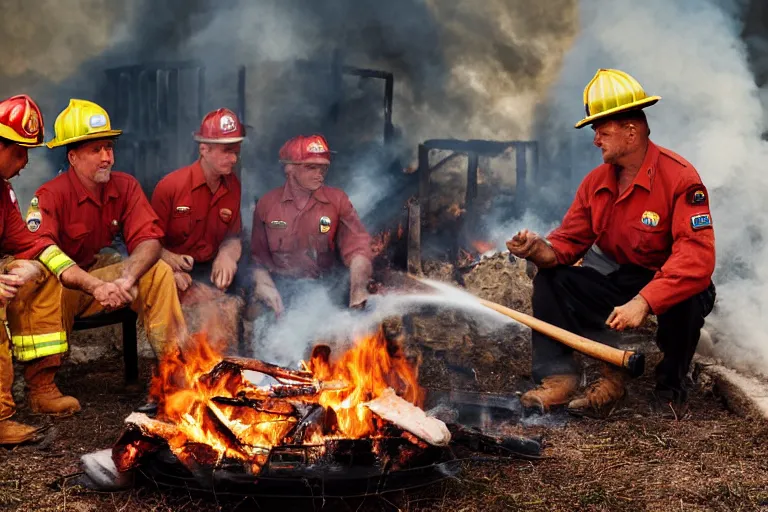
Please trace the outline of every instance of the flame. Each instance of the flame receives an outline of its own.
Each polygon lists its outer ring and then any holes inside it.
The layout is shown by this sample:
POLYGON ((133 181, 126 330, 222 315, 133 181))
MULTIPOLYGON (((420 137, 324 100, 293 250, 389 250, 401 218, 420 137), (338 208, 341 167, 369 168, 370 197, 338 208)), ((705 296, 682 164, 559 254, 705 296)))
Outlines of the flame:
POLYGON ((277 398, 278 387, 256 387, 244 379, 238 365, 226 361, 204 334, 194 335, 183 355, 175 352, 163 358, 151 385, 151 394, 158 403, 158 420, 171 425, 173 434, 165 437, 171 449, 182 460, 206 458, 213 453, 217 462, 227 457, 250 462, 254 471, 258 471, 273 446, 296 443, 293 439, 300 416, 296 408, 316 404, 324 408, 327 418, 323 426, 315 426, 299 442, 306 444, 320 444, 329 439, 375 437, 382 433, 381 420, 376 420, 364 403, 380 396, 389 387, 394 388, 403 399, 420 406, 425 393, 418 383, 417 368, 408 361, 399 344, 388 341, 380 328, 377 332, 357 338, 351 347, 334 360, 329 347, 317 345, 309 363, 303 366, 310 371, 312 384, 286 382, 281 388, 296 392, 297 396, 277 398))
POLYGON ((466 213, 466 209, 462 208, 460 204, 456 203, 452 203, 446 210, 449 214, 456 218, 457 218, 466 213))
POLYGON ((371 245, 371 249, 374 256, 378 256, 380 254, 385 251, 389 244, 391 239, 392 235, 390 231, 384 231, 372 237, 371 245))
POLYGON ((362 404, 378 397, 389 387, 395 389, 402 398, 416 405, 421 405, 424 397, 424 391, 418 384, 417 372, 408 362, 399 345, 389 344, 381 329, 374 334, 363 337, 337 361, 331 365, 323 356, 313 356, 309 365, 315 377, 322 381, 341 381, 348 384, 348 389, 324 391, 320 394, 319 403, 324 407, 332 409, 336 415, 339 434, 345 438, 358 438, 375 435, 376 431, 372 413, 362 404))
POLYGON ((383 253, 388 247, 394 236, 398 240, 402 239, 405 233, 405 229, 401 221, 395 229, 383 231, 372 237, 371 248, 374 256, 377 256, 383 253))
POLYGON ((496 249, 496 245, 494 243, 487 241, 477 240, 471 242, 471 245, 478 253, 483 254, 487 252, 492 251, 496 249))

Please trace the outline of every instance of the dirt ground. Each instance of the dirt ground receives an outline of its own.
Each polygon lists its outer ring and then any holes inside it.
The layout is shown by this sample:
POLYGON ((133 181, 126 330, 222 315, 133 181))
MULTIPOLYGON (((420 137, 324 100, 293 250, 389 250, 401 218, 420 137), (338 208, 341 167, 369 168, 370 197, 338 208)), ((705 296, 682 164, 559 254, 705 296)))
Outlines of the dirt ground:
MULTIPOLYGON (((493 511, 497 510, 672 511, 768 511, 768 424, 758 420, 747 420, 730 413, 713 393, 711 383, 701 380, 692 395, 689 409, 675 418, 673 412, 651 409, 652 368, 659 355, 650 344, 644 347, 650 358, 646 375, 629 383, 629 396, 605 419, 570 418, 564 427, 544 421, 530 421, 518 431, 527 436, 541 435, 546 443, 542 460, 503 459, 466 462, 459 477, 425 489, 350 502, 280 503, 280 510, 410 510, 493 511)), ((22 403, 17 418, 28 423, 53 425, 45 443, 0 450, 0 509, 16 510, 129 511, 154 511, 275 510, 275 505, 258 504, 249 499, 235 502, 218 501, 214 496, 200 497, 146 486, 118 493, 97 493, 76 488, 62 490, 53 484, 79 472, 79 458, 84 454, 109 447, 120 434, 123 419, 142 401, 142 393, 127 393, 123 387, 120 356, 114 355, 93 362, 65 367, 58 379, 61 389, 78 397, 85 409, 75 417, 59 419, 31 416, 22 403)), ((443 314, 441 318, 414 318, 407 337, 408 347, 421 356, 420 381, 430 387, 513 393, 530 387, 528 334, 519 329, 493 333, 484 332, 459 315, 443 314)), ((142 361, 142 378, 148 381, 150 361, 142 361)), ((498 276, 488 280, 486 293, 493 294, 498 276)), ((590 364, 587 373, 593 377, 596 365, 590 364)), ((510 268, 504 265, 496 270, 509 273, 510 268)), ((514 302, 520 297, 508 297, 502 301, 514 302)))

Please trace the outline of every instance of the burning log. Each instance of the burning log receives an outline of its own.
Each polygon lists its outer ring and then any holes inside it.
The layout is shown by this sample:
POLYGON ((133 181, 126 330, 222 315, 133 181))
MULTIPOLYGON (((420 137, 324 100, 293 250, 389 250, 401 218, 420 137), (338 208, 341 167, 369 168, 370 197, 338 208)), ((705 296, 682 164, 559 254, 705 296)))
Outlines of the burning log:
POLYGON ((305 371, 293 370, 262 361, 258 360, 239 357, 228 357, 223 361, 232 363, 244 370, 256 371, 273 377, 277 379, 288 380, 308 384, 312 384, 314 380, 313 373, 305 371))
POLYGON ((319 382, 315 384, 307 385, 290 385, 272 386, 268 393, 271 398, 289 398, 310 397, 315 396, 324 391, 338 391, 350 388, 347 384, 337 381, 332 382, 319 382))
POLYGON ((302 420, 294 427, 293 431, 286 436, 286 444, 303 444, 305 440, 311 440, 314 436, 323 434, 323 422, 325 415, 325 409, 318 404, 314 404, 302 420))
POLYGON ((171 440, 180 433, 178 427, 174 425, 148 417, 145 413, 132 412, 124 421, 124 423, 138 427, 144 435, 152 437, 159 437, 166 440, 171 440))
POLYGON ((156 441, 161 440, 169 443, 181 433, 176 426, 149 418, 146 414, 133 412, 124 421, 127 426, 126 430, 112 449, 112 459, 118 471, 125 472, 137 466, 141 458, 150 453, 159 449, 162 445, 156 441))
POLYGON ((248 407, 259 412, 288 416, 292 415, 296 415, 296 408, 288 402, 283 400, 258 399, 254 399, 243 396, 239 396, 235 398, 225 397, 216 397, 212 398, 212 402, 219 404, 237 407, 248 407))
POLYGON ((450 442, 451 434, 444 422, 436 418, 428 417, 422 409, 397 396, 393 389, 388 388, 378 398, 362 404, 383 419, 435 446, 446 446, 450 442))

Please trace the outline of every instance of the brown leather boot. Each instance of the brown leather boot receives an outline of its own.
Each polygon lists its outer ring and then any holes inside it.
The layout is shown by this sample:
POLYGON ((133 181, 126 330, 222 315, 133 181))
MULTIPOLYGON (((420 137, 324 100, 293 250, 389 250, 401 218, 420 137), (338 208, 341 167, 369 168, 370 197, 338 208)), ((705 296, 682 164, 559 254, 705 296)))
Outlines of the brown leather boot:
POLYGON ((575 414, 597 413, 606 411, 626 394, 626 389, 625 385, 629 375, 622 369, 605 364, 601 365, 601 377, 587 389, 584 395, 571 401, 568 405, 568 411, 575 414))
POLYGON ((61 364, 62 356, 58 354, 33 360, 26 365, 24 375, 27 387, 27 395, 31 410, 36 413, 64 416, 70 415, 81 410, 80 404, 76 398, 63 395, 56 386, 54 379, 56 373, 61 364))
POLYGON ((44 430, 44 427, 34 427, 10 420, 7 419, 0 421, 0 445, 15 445, 34 440, 41 431, 44 430))
POLYGON ((522 395, 521 400, 522 405, 527 408, 537 408, 543 411, 547 411, 554 406, 566 404, 577 391, 579 383, 579 377, 574 374, 564 374, 560 375, 555 375, 544 378, 539 386, 529 391, 522 395))

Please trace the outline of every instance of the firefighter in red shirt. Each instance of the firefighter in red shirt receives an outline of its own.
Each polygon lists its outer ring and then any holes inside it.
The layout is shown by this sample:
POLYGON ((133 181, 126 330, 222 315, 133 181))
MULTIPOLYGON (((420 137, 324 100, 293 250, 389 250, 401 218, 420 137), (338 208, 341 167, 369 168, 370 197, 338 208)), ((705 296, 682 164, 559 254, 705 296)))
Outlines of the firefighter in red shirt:
POLYGON ((112 129, 107 112, 94 102, 73 99, 55 121, 55 139, 48 143, 49 148, 66 146, 70 168, 38 189, 27 213, 27 228, 39 236, 53 239, 59 247, 42 255, 41 259, 51 271, 42 278, 21 288, 17 298, 8 308, 8 318, 16 360, 25 362, 25 377, 31 409, 37 413, 70 414, 80 409, 80 404, 74 397, 62 395, 54 383, 54 377, 68 348, 67 339, 76 317, 87 316, 128 305, 138 312, 146 330, 148 339, 158 357, 171 350, 177 351, 186 331, 170 267, 160 260, 162 231, 157 217, 136 180, 128 174, 112 171, 114 140, 122 131, 112 129), (130 257, 120 263, 108 264, 100 251, 110 246, 117 234, 123 235, 130 257))
MULTIPOLYGON (((18 95, 0 102, 0 200, 0 252, 6 256, 0 263, 0 303, 4 319, 6 306, 14 299, 20 287, 43 276, 41 264, 25 259, 39 256, 47 247, 55 248, 53 240, 47 237, 37 237, 28 231, 21 216, 15 193, 7 180, 19 174, 28 161, 28 148, 42 146, 44 134, 43 120, 40 110, 33 100, 25 95, 18 95)), ((16 408, 12 393, 14 374, 10 344, 5 328, 0 330, 0 445, 18 444, 33 439, 40 429, 9 420, 16 408)))
MULTIPOLYGON (((601 150, 604 163, 586 176, 560 226, 544 238, 524 229, 506 244, 512 254, 535 263, 540 270, 534 279, 533 302, 534 316, 569 330, 606 341, 604 326, 617 331, 639 327, 651 313, 658 317, 657 343, 664 357, 656 368, 656 396, 659 402, 680 405, 687 401, 687 375, 705 318, 714 306, 715 292, 711 279, 715 265, 715 241, 708 194, 695 168, 682 157, 649 141, 650 130, 643 109, 659 101, 659 96, 647 96, 638 82, 625 72, 601 68, 583 91, 587 115, 576 127, 592 124, 595 146, 601 150), (571 266, 583 257, 582 266, 571 266)), ((625 395, 626 373, 603 364, 600 378, 580 397, 572 400, 578 389, 579 371, 570 349, 534 331, 532 338, 534 379, 541 385, 522 396, 524 406, 544 408, 567 404, 570 411, 577 413, 599 412, 625 395)))
POLYGON ((315 279, 332 276, 340 260, 349 268, 349 307, 362 307, 368 298, 367 285, 372 273, 370 238, 348 197, 342 190, 323 185, 332 158, 327 141, 320 135, 296 136, 284 144, 279 153, 279 158, 284 167, 286 181, 284 185, 267 193, 257 203, 253 218, 251 254, 256 267, 254 274, 256 296, 264 302, 278 315, 283 311, 283 298, 279 290, 286 292, 296 280, 315 279))
POLYGON ((231 298, 223 295, 233 282, 242 250, 241 236, 242 226, 240 210, 241 200, 241 185, 234 172, 246 130, 234 112, 222 108, 206 114, 194 138, 199 144, 199 159, 193 164, 170 173, 157 184, 152 196, 152 205, 160 220, 160 225, 164 232, 162 258, 173 269, 175 280, 183 306, 205 305, 208 310, 213 299, 219 303, 213 313, 229 312, 233 314, 215 314, 218 320, 211 323, 211 328, 229 320, 237 321, 239 303, 231 307, 231 298))

